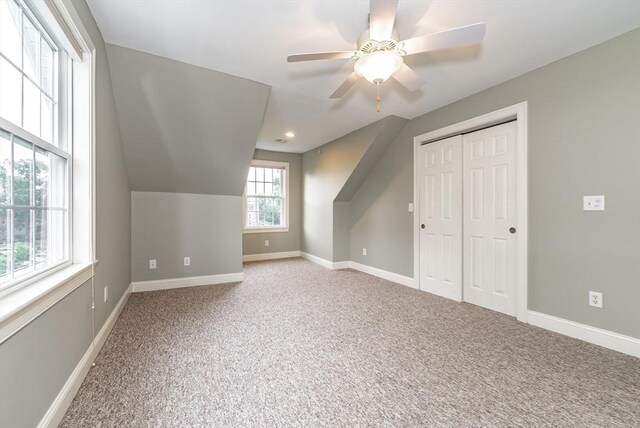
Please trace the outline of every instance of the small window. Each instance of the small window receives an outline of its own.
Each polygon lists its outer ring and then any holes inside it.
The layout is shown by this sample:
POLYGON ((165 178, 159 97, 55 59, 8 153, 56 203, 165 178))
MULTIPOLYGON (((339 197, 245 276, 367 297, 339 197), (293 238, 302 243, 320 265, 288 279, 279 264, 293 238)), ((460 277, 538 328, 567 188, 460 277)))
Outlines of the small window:
POLYGON ((288 163, 254 160, 249 170, 245 188, 244 201, 244 232, 282 231, 286 231, 288 226, 288 163))
POLYGON ((27 279, 61 264, 70 263, 70 229, 69 208, 72 153, 70 140, 61 137, 69 135, 68 119, 70 110, 69 97, 63 96, 70 88, 71 74, 68 70, 69 56, 55 44, 24 2, 13 0, 0 0, 0 292, 23 282, 27 279))

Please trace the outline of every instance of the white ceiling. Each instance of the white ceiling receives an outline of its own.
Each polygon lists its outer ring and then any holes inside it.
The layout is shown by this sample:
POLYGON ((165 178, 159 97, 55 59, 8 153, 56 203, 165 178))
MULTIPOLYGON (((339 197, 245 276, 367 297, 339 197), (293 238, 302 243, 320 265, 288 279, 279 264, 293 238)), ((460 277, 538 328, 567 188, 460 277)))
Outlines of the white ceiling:
POLYGON ((390 114, 410 119, 636 28, 640 26, 640 1, 574 0, 484 0, 432 1, 400 0, 396 25, 402 39, 479 22, 487 23, 486 37, 482 45, 409 57, 405 60, 427 83, 422 90, 411 94, 391 79, 382 86, 382 113, 375 113, 375 86, 362 80, 341 100, 329 100, 329 96, 352 70, 346 60, 286 63, 287 55, 293 53, 355 49, 358 36, 367 26, 369 0, 279 0, 213 0, 209 1, 87 0, 106 42, 150 53, 265 83, 272 86, 262 130, 257 143, 258 148, 302 153, 390 114), (284 138, 284 132, 293 130, 297 135, 287 144, 272 143, 275 138, 284 138))

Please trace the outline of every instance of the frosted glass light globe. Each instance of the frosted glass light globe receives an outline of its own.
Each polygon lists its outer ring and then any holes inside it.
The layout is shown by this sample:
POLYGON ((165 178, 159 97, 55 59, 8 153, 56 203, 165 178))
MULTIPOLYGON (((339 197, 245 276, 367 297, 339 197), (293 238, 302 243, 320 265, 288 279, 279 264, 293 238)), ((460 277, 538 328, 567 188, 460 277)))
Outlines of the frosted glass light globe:
POLYGON ((375 51, 360 58, 355 64, 354 70, 370 82, 375 84, 384 82, 390 77, 402 66, 403 62, 402 58, 396 51, 375 51))

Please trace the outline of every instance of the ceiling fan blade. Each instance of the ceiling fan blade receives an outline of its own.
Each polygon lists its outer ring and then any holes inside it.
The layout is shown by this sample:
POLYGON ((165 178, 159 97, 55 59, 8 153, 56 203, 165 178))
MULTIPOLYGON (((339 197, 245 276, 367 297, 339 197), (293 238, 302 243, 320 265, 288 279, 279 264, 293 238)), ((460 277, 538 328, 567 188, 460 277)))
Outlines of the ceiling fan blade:
POLYGON ((353 85, 357 82, 360 77, 358 73, 354 71, 348 77, 336 90, 329 98, 333 99, 342 97, 345 93, 349 91, 353 85))
POLYGON ((398 1, 399 0, 370 0, 370 17, 369 21, 370 38, 377 41, 382 41, 389 40, 391 37, 394 25, 398 1))
POLYGON ((342 59, 348 59, 352 58, 355 53, 354 51, 337 51, 335 52, 307 53, 303 54, 294 54, 287 57, 288 62, 310 61, 317 60, 342 59))
POLYGON ((423 86, 425 82, 415 71, 403 63, 400 69, 393 76, 397 81, 410 91, 415 91, 423 86))
POLYGON ((427 35, 405 40, 401 42, 401 48, 409 55, 442 49, 452 48, 466 45, 478 43, 483 40, 486 30, 486 26, 483 22, 427 35))

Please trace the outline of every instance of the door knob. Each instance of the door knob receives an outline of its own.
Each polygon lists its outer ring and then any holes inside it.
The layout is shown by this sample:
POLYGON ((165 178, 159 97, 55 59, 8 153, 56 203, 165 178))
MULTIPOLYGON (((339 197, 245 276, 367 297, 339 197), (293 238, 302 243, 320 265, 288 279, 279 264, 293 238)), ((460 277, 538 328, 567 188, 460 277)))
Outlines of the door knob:
POLYGON ((421 229, 425 229, 425 224, 421 224, 421 229))
POLYGON ((511 227, 510 226, 509 231, 511 234, 515 234, 516 233, 516 229, 515 227, 511 227))

